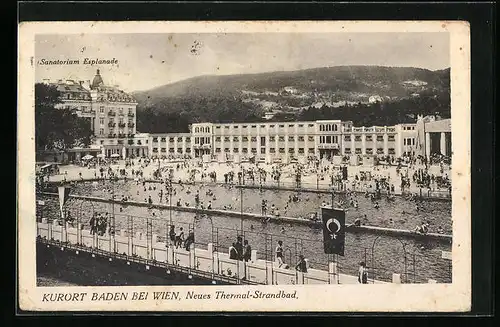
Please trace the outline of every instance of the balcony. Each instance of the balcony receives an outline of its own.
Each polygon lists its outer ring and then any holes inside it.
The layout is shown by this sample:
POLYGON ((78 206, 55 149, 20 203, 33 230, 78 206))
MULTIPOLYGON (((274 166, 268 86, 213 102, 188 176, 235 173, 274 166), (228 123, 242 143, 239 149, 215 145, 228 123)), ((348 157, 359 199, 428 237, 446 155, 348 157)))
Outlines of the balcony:
POLYGON ((108 133, 108 138, 115 138, 116 136, 116 134, 110 133, 109 135, 108 133))
POLYGON ((116 112, 112 111, 109 111, 108 114, 110 116, 116 116, 116 112))
POLYGON ((118 134, 118 138, 125 138, 126 136, 126 134, 118 134))
POLYGON ((335 143, 330 143, 332 144, 320 144, 318 145, 318 149, 334 149, 338 150, 339 149, 339 145, 335 143))
POLYGON ((136 125, 133 123, 128 123, 128 127, 133 127, 136 125))
POLYGON ((115 127, 116 125, 116 123, 108 123, 108 127, 115 127))
POLYGON ((128 113, 128 117, 133 117, 136 115, 133 113, 128 113))
POLYGON ((387 127, 387 132, 395 132, 396 130, 396 128, 394 127, 387 127))
POLYGON ((125 123, 124 123, 119 123, 118 126, 122 128, 127 126, 126 125, 125 123))
POLYGON ((133 138, 134 136, 134 134, 133 133, 129 133, 127 136, 130 138, 133 138))

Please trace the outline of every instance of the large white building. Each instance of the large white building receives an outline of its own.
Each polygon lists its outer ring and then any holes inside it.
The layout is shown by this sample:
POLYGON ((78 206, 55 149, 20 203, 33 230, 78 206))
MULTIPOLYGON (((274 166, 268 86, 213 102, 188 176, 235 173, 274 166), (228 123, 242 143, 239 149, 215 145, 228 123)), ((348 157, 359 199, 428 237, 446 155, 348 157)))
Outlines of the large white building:
POLYGON ((148 151, 151 156, 162 157, 191 157, 200 158, 209 155, 223 161, 235 161, 252 158, 262 162, 288 162, 306 158, 331 159, 335 156, 346 156, 350 155, 369 156, 375 155, 399 157, 410 153, 417 154, 417 124, 401 124, 392 126, 354 127, 351 121, 329 120, 320 120, 316 121, 290 122, 230 123, 198 123, 192 124, 190 133, 149 134, 148 151))
POLYGON ((133 97, 120 89, 116 86, 106 85, 103 80, 98 69, 92 82, 88 81, 60 80, 56 82, 43 81, 47 84, 55 86, 60 94, 60 103, 55 107, 75 110, 78 116, 87 118, 95 137, 94 143, 88 148, 77 148, 69 150, 70 160, 77 160, 82 156, 88 153, 92 154, 101 153, 107 157, 118 155, 123 158, 133 155, 138 156, 146 156, 148 147, 146 135, 136 135, 136 109, 137 103, 133 97))

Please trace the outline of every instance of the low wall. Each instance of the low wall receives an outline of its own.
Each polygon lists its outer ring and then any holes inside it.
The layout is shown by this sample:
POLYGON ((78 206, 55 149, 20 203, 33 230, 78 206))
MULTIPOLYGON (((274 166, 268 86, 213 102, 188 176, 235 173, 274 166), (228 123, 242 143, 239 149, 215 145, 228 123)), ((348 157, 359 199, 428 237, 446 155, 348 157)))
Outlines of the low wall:
MULTIPOLYGON (((307 273, 298 272, 292 267, 288 269, 281 268, 274 262, 257 259, 257 251, 253 249, 250 262, 246 262, 230 259, 228 253, 215 248, 213 243, 209 243, 207 249, 195 248, 193 244, 189 251, 184 248, 176 248, 167 243, 158 241, 158 235, 154 234, 147 236, 139 232, 134 235, 129 235, 124 229, 115 235, 91 236, 90 231, 68 225, 60 226, 57 221, 49 223, 44 219, 41 223, 37 223, 37 235, 39 239, 60 242, 60 248, 76 246, 84 252, 93 253, 97 250, 101 256, 115 255, 129 261, 142 261, 154 266, 161 264, 165 267, 170 267, 174 270, 181 269, 202 273, 213 278, 227 278, 228 283, 238 284, 243 283, 276 285, 281 284, 358 284, 357 277, 338 273, 336 262, 330 262, 328 271, 309 269, 307 273)), ((401 276, 394 273, 393 278, 393 283, 401 283, 401 276)), ((376 283, 385 283, 380 281, 372 281, 376 283)))
MULTIPOLYGON (((127 201, 126 204, 141 207, 161 209, 171 209, 175 211, 211 215, 216 215, 250 219, 261 221, 263 217, 262 215, 253 213, 243 213, 234 211, 211 209, 202 209, 194 207, 177 206, 173 206, 161 204, 155 204, 151 205, 145 202, 127 201)), ((346 228, 346 232, 353 233, 364 233, 380 234, 396 236, 401 236, 410 238, 429 239, 433 239, 448 242, 452 242, 452 235, 434 233, 420 234, 413 231, 407 230, 361 225, 363 226, 355 227, 354 226, 346 228)), ((272 221, 277 221, 300 224, 311 226, 320 226, 322 222, 305 219, 289 217, 284 217, 276 218, 269 216, 272 221)), ((105 199, 96 197, 75 195, 69 195, 73 198, 104 203, 108 203, 123 204, 123 202, 109 199, 105 199)), ((59 196, 55 193, 44 192, 43 195, 54 196, 59 196)))

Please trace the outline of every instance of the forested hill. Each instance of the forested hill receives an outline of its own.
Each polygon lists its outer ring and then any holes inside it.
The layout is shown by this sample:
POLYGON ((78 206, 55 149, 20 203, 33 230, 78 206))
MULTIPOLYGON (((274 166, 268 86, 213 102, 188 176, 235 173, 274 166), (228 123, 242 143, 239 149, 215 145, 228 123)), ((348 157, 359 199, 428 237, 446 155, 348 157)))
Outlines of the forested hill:
MULTIPOLYGON (((343 117, 349 116, 347 108, 354 108, 361 106, 368 110, 373 102, 390 103, 394 104, 402 101, 411 106, 413 102, 424 102, 426 106, 431 104, 437 108, 423 108, 431 112, 436 111, 445 116, 449 109, 450 69, 434 71, 419 68, 366 66, 339 66, 292 71, 218 76, 201 76, 162 86, 146 91, 132 93, 138 102, 138 128, 142 131, 167 132, 175 130, 184 131, 189 123, 200 121, 227 122, 250 121, 261 120, 264 112, 277 112, 276 118, 297 119, 313 119, 317 112, 322 108, 320 115, 322 119, 328 118, 337 119, 336 114, 342 112, 343 117)), ((352 121, 362 116, 359 112, 352 121)), ((421 106, 416 104, 416 111, 421 106)), ((411 107, 404 110, 412 111, 411 107)))

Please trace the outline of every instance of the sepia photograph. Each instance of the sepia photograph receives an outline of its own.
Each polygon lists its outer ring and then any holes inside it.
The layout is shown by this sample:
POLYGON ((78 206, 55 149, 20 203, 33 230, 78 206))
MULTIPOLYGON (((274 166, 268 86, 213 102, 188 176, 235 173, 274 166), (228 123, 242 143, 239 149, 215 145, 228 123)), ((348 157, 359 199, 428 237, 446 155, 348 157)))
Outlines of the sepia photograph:
POLYGON ((65 23, 68 29, 46 24, 47 30, 31 27, 31 38, 25 40, 33 54, 25 58, 30 75, 20 87, 31 97, 18 121, 33 138, 21 149, 23 134, 18 136, 20 149, 30 153, 18 175, 24 175, 26 202, 19 197, 28 212, 19 231, 26 246, 20 260, 29 260, 37 308, 71 302, 72 310, 82 303, 134 305, 138 302, 165 303, 188 302, 191 310, 227 300, 250 301, 230 310, 244 310, 264 300, 275 301, 270 310, 284 310, 288 303, 323 302, 335 292, 337 305, 343 305, 339 295, 357 285, 350 302, 365 296, 376 302, 378 290, 400 287, 387 296, 404 296, 404 287, 419 290, 446 287, 450 292, 457 283, 464 297, 458 307, 470 307, 470 268, 464 265, 457 280, 458 260, 468 261, 470 230, 467 181, 456 180, 457 176, 468 176, 470 161, 466 142, 470 137, 465 116, 470 106, 455 101, 455 89, 468 87, 465 73, 452 89, 454 75, 464 60, 452 59, 457 43, 469 45, 464 26, 454 25, 403 23, 390 28, 381 23, 362 26, 340 22, 331 28, 272 24, 256 23, 256 30, 237 22, 217 27, 193 23, 190 29, 171 23, 155 30, 137 22, 124 29, 65 23), (457 236, 463 246, 456 252, 457 236))

